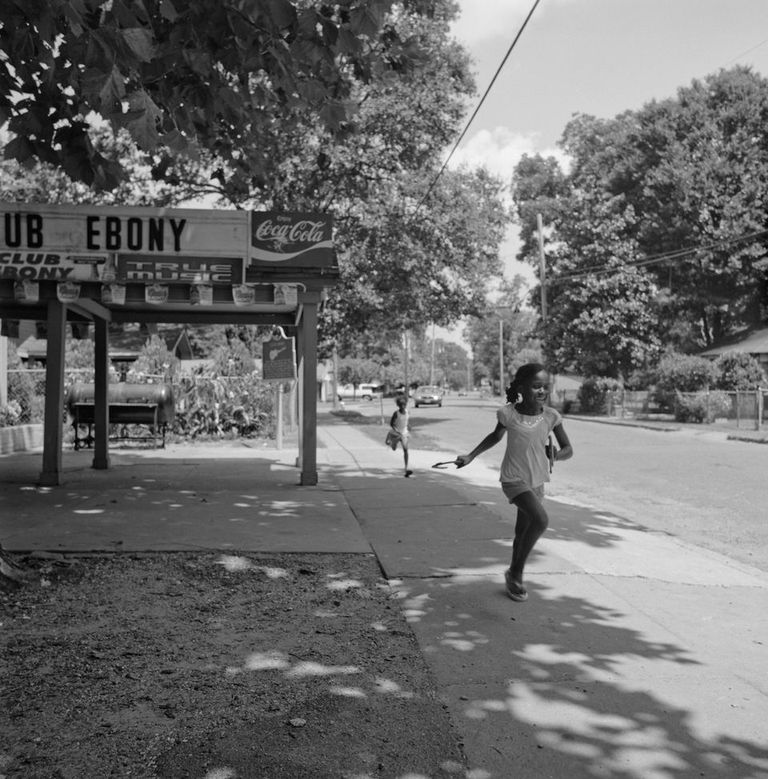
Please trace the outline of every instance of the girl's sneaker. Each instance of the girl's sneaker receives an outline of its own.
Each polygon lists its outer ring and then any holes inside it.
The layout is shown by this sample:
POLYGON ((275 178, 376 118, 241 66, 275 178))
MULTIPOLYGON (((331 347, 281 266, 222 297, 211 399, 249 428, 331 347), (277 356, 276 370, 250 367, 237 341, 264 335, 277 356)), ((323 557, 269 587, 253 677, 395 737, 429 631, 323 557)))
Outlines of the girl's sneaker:
POLYGON ((509 597, 514 600, 520 602, 526 601, 528 597, 528 592, 522 584, 512 579, 512 573, 510 569, 505 570, 505 578, 506 592, 509 597))

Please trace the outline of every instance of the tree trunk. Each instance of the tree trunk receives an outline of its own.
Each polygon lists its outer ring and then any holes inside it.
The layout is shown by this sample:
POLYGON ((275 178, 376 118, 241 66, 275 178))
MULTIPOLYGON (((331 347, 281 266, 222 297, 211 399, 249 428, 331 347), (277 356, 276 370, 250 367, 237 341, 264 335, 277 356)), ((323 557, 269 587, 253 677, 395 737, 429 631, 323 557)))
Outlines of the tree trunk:
POLYGON ((34 577, 34 573, 20 566, 9 553, 4 550, 0 543, 0 590, 10 590, 15 589, 31 581, 34 577))

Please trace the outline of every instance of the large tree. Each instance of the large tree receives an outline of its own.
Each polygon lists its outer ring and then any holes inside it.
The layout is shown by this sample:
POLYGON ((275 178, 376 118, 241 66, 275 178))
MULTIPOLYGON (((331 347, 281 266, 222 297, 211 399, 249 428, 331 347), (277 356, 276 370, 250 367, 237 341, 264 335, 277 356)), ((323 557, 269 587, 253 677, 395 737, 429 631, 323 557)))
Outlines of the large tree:
POLYGON ((707 345, 735 329, 765 317, 766 261, 764 194, 768 189, 768 82, 744 67, 718 73, 678 91, 677 96, 607 120, 578 115, 565 129, 561 143, 571 162, 566 173, 553 159, 531 158, 518 165, 513 186, 517 215, 523 229, 523 258, 538 266, 533 212, 543 213, 546 229, 550 311, 545 343, 549 356, 590 371, 618 375, 657 356, 660 341, 689 351, 707 345))
POLYGON ((768 80, 740 66, 708 77, 679 90, 676 99, 648 105, 637 116, 638 128, 628 136, 628 145, 636 161, 635 170, 627 175, 627 195, 640 213, 648 214, 637 236, 641 250, 647 256, 694 247, 695 253, 653 266, 659 283, 670 290, 672 304, 666 311, 668 323, 686 317, 699 341, 707 346, 739 327, 760 322, 766 313, 765 304, 768 237, 765 233, 768 179, 768 80))
POLYGON ((555 247, 549 257, 552 267, 548 277, 548 317, 543 323, 543 350, 555 370, 573 369, 584 375, 623 378, 655 361, 661 350, 657 311, 658 290, 649 272, 632 264, 637 256, 637 247, 631 235, 634 226, 630 209, 619 208, 612 212, 613 201, 596 205, 588 202, 575 204, 567 240, 555 247))

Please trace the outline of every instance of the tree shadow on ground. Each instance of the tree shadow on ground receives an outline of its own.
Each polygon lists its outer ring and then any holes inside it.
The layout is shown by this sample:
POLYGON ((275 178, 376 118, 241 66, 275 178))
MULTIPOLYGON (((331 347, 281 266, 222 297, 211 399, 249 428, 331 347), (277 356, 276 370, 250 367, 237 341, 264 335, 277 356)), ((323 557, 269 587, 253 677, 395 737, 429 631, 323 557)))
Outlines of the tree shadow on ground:
MULTIPOLYGON (((499 498, 499 488, 476 486, 470 492, 444 472, 419 473, 420 485, 404 485, 396 497, 385 498, 387 486, 384 471, 366 471, 366 479, 383 479, 377 490, 346 490, 348 500, 400 595, 403 611, 413 628, 448 700, 477 776, 534 779, 544 776, 687 779, 694 776, 754 779, 768 775, 768 750, 758 730, 764 713, 764 693, 754 684, 755 654, 736 670, 734 663, 754 641, 750 625, 731 622, 717 637, 716 649, 708 641, 719 631, 707 622, 712 606, 701 610, 698 623, 688 612, 700 599, 687 581, 648 581, 646 571, 628 565, 617 575, 599 577, 547 551, 545 542, 537 549, 529 603, 514 604, 505 596, 500 574, 509 561, 514 511, 499 498), (413 490, 416 500, 407 501, 402 491, 413 490), (689 622, 697 628, 690 636, 685 629, 689 622)), ((587 545, 597 550, 626 549, 627 534, 645 529, 619 516, 548 500, 552 523, 546 535, 562 545, 587 545)), ((723 605, 756 593, 747 587, 715 592, 707 589, 708 603, 721 596, 723 605)), ((336 477, 351 486, 357 477, 342 470, 336 477)))

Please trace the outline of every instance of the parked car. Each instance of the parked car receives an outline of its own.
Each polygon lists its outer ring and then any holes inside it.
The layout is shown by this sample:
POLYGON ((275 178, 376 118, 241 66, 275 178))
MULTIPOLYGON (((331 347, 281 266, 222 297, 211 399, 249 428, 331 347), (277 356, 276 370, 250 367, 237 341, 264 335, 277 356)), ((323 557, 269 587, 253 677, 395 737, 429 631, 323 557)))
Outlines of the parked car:
POLYGON ((413 394, 413 401, 416 408, 422 405, 431 405, 442 406, 443 392, 440 387, 429 385, 425 385, 417 388, 413 394))
POLYGON ((382 393, 382 387, 373 383, 362 383, 356 387, 351 383, 337 386, 337 393, 340 400, 347 399, 360 399, 370 401, 382 393))
MULTIPOLYGON (((406 394, 405 387, 402 383, 395 386, 390 386, 385 394, 386 397, 391 397, 396 398, 400 396, 404 396, 406 394)), ((409 396, 412 395, 412 390, 409 394, 409 396)))

